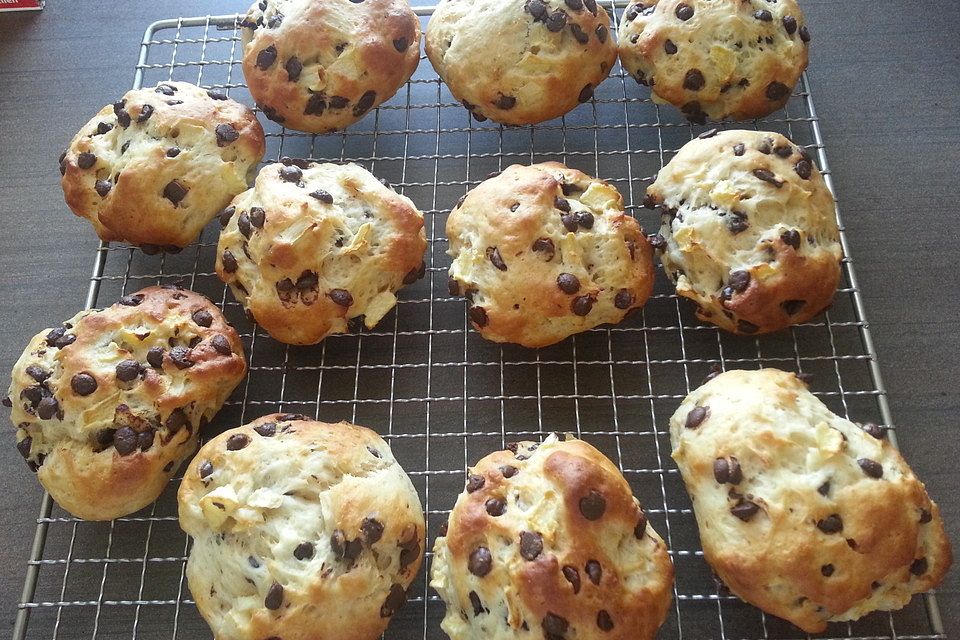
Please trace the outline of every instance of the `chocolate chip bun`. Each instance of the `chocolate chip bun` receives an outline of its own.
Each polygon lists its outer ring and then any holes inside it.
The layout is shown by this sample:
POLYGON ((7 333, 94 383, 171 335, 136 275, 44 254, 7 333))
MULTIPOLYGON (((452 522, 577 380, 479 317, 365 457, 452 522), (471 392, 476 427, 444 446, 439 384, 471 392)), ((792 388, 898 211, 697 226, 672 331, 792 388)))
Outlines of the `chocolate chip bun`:
POLYGON ((619 54, 623 66, 640 83, 650 86, 654 101, 672 103, 691 121, 702 124, 709 118, 742 120, 762 117, 784 107, 807 64, 810 35, 798 3, 793 0, 644 0, 629 5, 622 15, 619 36, 619 54))
POLYGON ((784 618, 809 633, 820 633, 829 622, 855 620, 875 610, 894 610, 905 606, 913 594, 931 589, 940 582, 951 563, 951 550, 937 506, 881 429, 871 424, 865 429, 832 413, 794 374, 768 369, 724 372, 688 395, 670 421, 673 454, 692 500, 706 560, 734 594, 769 613, 784 618))
POLYGON ((223 229, 218 244, 217 273, 256 322, 276 339, 289 344, 313 344, 333 334, 365 326, 372 329, 394 306, 398 289, 423 277, 425 242, 422 214, 408 198, 398 194, 357 164, 321 164, 285 158, 283 162, 265 166, 257 176, 255 187, 238 196, 219 216, 223 229))
POLYGON ((541 444, 524 442, 486 456, 470 471, 465 488, 451 512, 446 536, 435 539, 431 584, 447 605, 442 627, 452 640, 570 639, 649 640, 655 637, 671 602, 673 567, 664 542, 651 526, 623 476, 608 458, 585 442, 567 436, 564 441, 552 434, 541 444))
POLYGON ((459 202, 448 217, 446 229, 452 261, 449 284, 451 295, 465 295, 471 303, 469 317, 473 326, 489 341, 517 343, 529 347, 546 346, 604 323, 617 323, 644 305, 652 290, 654 276, 652 250, 638 223, 624 212, 621 194, 610 184, 553 161, 529 166, 513 165, 478 185, 459 202))
POLYGON ((253 4, 243 22, 243 73, 252 96, 267 117, 289 128, 315 133, 345 128, 388 99, 410 78, 418 65, 420 34, 419 20, 406 0, 264 0, 253 4))
POLYGON ((130 514, 153 502, 161 493, 176 470, 196 449, 199 429, 214 416, 247 371, 241 341, 215 305, 199 294, 175 288, 151 287, 126 296, 108 309, 83 311, 61 325, 36 334, 15 365, 6 405, 12 407, 11 419, 17 428, 17 447, 46 490, 65 509, 77 517, 89 520, 108 520, 130 514))
POLYGON ((80 130, 60 159, 61 183, 68 206, 78 216, 88 219, 101 239, 139 245, 145 252, 176 251, 194 241, 202 229, 235 195, 247 188, 247 176, 264 156, 264 133, 252 111, 216 90, 205 90, 188 83, 168 81, 151 88, 128 91, 119 102, 106 106, 80 130))
POLYGON ((742 334, 768 333, 810 320, 830 305, 840 278, 841 247, 833 199, 821 175, 807 152, 776 132, 732 130, 718 133, 712 131, 686 144, 662 170, 647 191, 647 206, 662 208, 662 226, 657 243, 664 269, 680 294, 698 304, 697 316, 730 332, 742 334))
POLYGON ((441 0, 427 25, 425 49, 431 62, 456 99, 479 121, 488 119, 514 125, 538 123, 561 116, 593 96, 593 91, 607 76, 616 59, 616 46, 609 31, 610 23, 607 13, 593 0, 441 0))
POLYGON ((402 604, 422 561, 425 526, 419 498, 412 484, 383 439, 370 429, 346 423, 329 424, 290 414, 272 414, 223 433, 204 445, 188 468, 178 494, 180 525, 194 539, 185 573, 198 608, 217 639, 244 640, 279 638, 286 640, 372 640, 382 635, 392 615, 402 604))

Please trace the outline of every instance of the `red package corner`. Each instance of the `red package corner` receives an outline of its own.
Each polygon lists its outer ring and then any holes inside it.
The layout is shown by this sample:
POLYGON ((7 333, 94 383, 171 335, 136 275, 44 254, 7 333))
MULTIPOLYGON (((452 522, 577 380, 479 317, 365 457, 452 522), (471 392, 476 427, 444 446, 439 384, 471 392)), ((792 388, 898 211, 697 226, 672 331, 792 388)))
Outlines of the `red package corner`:
POLYGON ((18 11, 43 10, 45 0, 0 0, 0 12, 18 11))

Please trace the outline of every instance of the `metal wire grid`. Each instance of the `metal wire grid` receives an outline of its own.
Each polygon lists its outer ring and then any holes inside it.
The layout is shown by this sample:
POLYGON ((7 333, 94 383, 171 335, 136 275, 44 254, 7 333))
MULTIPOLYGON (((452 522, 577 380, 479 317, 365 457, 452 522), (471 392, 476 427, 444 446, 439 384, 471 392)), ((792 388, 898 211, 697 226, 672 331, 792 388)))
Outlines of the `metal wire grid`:
MULTIPOLYGON (((646 185, 682 144, 701 131, 654 103, 618 66, 591 101, 560 120, 533 127, 513 128, 472 122, 424 60, 413 79, 394 97, 345 133, 315 136, 284 130, 266 120, 269 162, 284 155, 360 163, 413 199, 426 214, 427 278, 402 291, 398 307, 370 332, 332 337, 316 347, 287 347, 252 326, 213 272, 217 232, 212 224, 196 243, 179 254, 151 257, 122 245, 102 245, 97 253, 86 305, 108 305, 123 294, 154 283, 179 282, 214 299, 243 336, 251 371, 212 425, 215 432, 272 411, 298 411, 329 420, 348 419, 377 429, 389 442, 424 500, 430 544, 462 487, 465 467, 511 440, 539 438, 553 430, 570 431, 594 444, 619 465, 659 531, 669 543, 677 574, 673 606, 660 638, 787 639, 807 637, 796 628, 740 602, 717 587, 702 556, 689 500, 670 458, 667 420, 681 400, 713 368, 777 367, 814 374, 812 390, 837 412, 857 420, 891 421, 851 262, 845 259, 843 281, 832 310, 810 322, 773 336, 733 337, 696 321, 690 305, 676 297, 661 271, 645 311, 622 325, 595 329, 549 348, 533 350, 484 342, 467 324, 463 301, 446 296, 445 218, 453 202, 492 172, 513 163, 554 159, 612 181, 624 195, 629 211, 653 230, 659 222, 640 206, 646 185)), ((176 479, 154 506, 107 524, 76 520, 44 497, 13 638, 208 638, 209 631, 194 609, 183 573, 189 544, 176 523, 176 479)), ((138 87, 173 78, 226 89, 233 98, 252 105, 239 68, 241 49, 234 16, 167 20, 150 25, 145 34, 133 84, 138 87)), ((898 613, 876 613, 857 623, 833 624, 822 637, 858 639, 921 639, 944 638, 934 597, 924 595, 898 613)), ((806 76, 784 111, 751 126, 780 131, 815 154, 833 188, 806 76)), ((427 586, 430 552, 425 569, 410 590, 411 598, 387 630, 387 638, 441 638, 442 604, 427 586)), ((622 7, 608 6, 615 26, 622 7)))

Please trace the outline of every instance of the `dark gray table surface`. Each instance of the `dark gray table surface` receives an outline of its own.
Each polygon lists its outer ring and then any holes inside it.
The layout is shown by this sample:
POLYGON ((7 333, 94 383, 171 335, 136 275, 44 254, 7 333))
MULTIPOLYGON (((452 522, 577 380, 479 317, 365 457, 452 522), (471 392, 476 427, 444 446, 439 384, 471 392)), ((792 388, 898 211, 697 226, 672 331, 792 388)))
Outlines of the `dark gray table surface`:
MULTIPOLYGON (((806 0, 803 5, 815 35, 809 72, 840 203, 895 422, 901 429, 901 445, 906 457, 941 506, 952 540, 960 541, 960 439, 957 434, 960 341, 957 326, 960 309, 958 226, 955 221, 960 179, 960 2, 878 0, 872 3, 842 3, 831 0, 806 0)), ((0 201, 0 385, 7 386, 8 372, 27 340, 39 329, 69 317, 82 307, 97 241, 88 226, 71 215, 62 200, 55 158, 77 129, 94 112, 130 87, 141 33, 152 20, 182 15, 233 13, 246 9, 242 2, 144 2, 108 3, 75 0, 51 3, 42 14, 0 15, 0 201)), ((14 619, 42 492, 16 455, 12 429, 5 431, 0 456, 4 471, 0 511, 4 541, 0 546, 0 616, 8 633, 14 619)), ((954 568, 940 591, 940 603, 949 636, 960 638, 960 573, 954 568)))

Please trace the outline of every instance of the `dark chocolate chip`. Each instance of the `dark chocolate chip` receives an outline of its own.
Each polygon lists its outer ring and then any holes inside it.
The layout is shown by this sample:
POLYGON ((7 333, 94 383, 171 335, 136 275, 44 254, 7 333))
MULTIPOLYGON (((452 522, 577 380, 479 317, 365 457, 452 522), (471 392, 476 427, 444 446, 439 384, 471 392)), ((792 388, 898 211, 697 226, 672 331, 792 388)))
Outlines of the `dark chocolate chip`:
POLYGON ((228 97, 224 91, 220 89, 208 89, 207 92, 208 97, 213 100, 220 101, 224 101, 228 99, 228 97))
POLYGON ((834 571, 834 565, 830 564, 826 564, 821 566, 821 574, 825 577, 829 577, 833 575, 834 571))
POLYGON ((794 169, 798 176, 805 180, 810 179, 812 172, 812 164, 809 160, 803 159, 794 165, 794 169))
POLYGON ((547 640, 557 640, 563 638, 568 630, 569 622, 564 618, 549 611, 542 620, 542 626, 546 635, 547 640))
POLYGON ((596 0, 583 0, 584 6, 590 11, 593 16, 597 16, 598 10, 596 0))
POLYGON ((21 456, 25 459, 29 458, 32 446, 32 436, 28 436, 17 442, 16 447, 21 456))
POLYGON ((550 32, 560 32, 566 24, 567 20, 567 14, 561 10, 556 10, 548 15, 545 20, 545 25, 550 32))
POLYGON ((484 487, 485 483, 485 477, 481 475, 471 474, 468 478, 466 485, 466 489, 467 493, 472 493, 484 487))
MULTIPOLYGON (((575 23, 570 23, 569 26, 572 34, 577 42, 581 44, 587 44, 589 41, 589 36, 582 28, 579 24, 575 23)), ((581 102, 585 102, 582 99, 581 102)))
POLYGON ((77 166, 81 169, 88 169, 94 166, 96 162, 97 158, 95 154, 88 152, 81 152, 77 157, 77 166))
POLYGON ((349 104, 349 99, 343 96, 335 96, 330 97, 330 109, 341 109, 345 107, 349 104))
POLYGON ((513 108, 516 104, 516 97, 508 95, 500 94, 496 101, 495 100, 493 104, 498 108, 504 110, 509 110, 513 108))
POLYGON ((575 595, 578 594, 581 588, 581 582, 579 572, 574 566, 567 565, 562 568, 562 574, 572 586, 575 595))
POLYGON ((760 508, 757 504, 749 500, 741 499, 735 506, 731 508, 731 514, 743 521, 746 522, 752 519, 754 515, 759 512, 760 508))
POLYGON ((201 479, 204 479, 210 476, 213 472, 213 466, 211 462, 207 460, 201 463, 198 468, 198 474, 201 479))
POLYGON ((275 61, 277 57, 277 50, 275 45, 271 45, 258 53, 256 60, 256 67, 265 72, 275 61))
POLYGON ((97 180, 95 184, 95 190, 102 198, 108 195, 112 189, 112 183, 108 180, 97 180))
POLYGON ((114 111, 117 118, 118 123, 121 127, 125 129, 129 127, 132 121, 130 115, 125 109, 121 108, 118 109, 116 103, 114 106, 114 111))
POLYGON ((99 122, 96 131, 95 135, 102 135, 107 133, 113 129, 113 125, 107 122, 99 122))
POLYGON ((753 170, 752 174, 758 179, 768 183, 778 188, 782 187, 783 181, 779 180, 773 172, 763 168, 760 168, 753 170))
POLYGON ((825 496, 829 495, 831 485, 829 481, 825 481, 824 483, 819 486, 817 490, 820 495, 825 496))
POLYGON ((583 103, 588 102, 593 96, 594 90, 593 85, 589 83, 583 87, 578 95, 578 102, 583 103))
POLYGON ((215 133, 218 147, 223 147, 228 145, 239 139, 240 134, 231 123, 219 123, 215 129, 215 133))
POLYGON ((497 247, 487 247, 485 252, 488 260, 500 271, 507 271, 507 266, 504 262, 497 247))
POLYGON ((525 560, 532 561, 539 557, 543 550, 543 543, 542 536, 535 532, 521 531, 519 540, 520 554, 525 560))
POLYGON ((793 148, 788 145, 780 145, 773 149, 774 154, 780 157, 785 159, 790 157, 793 153, 793 148))
POLYGON ((766 89, 766 97, 772 101, 779 101, 788 97, 791 91, 789 87, 778 81, 774 81, 769 83, 766 89))
POLYGON ((0 399, 0 405, 1 403, 4 407, 11 408, 12 408, 13 404, 12 399, 8 396, 4 396, 1 401, 0 399))
POLYGON ((37 405, 36 412, 38 417, 44 420, 50 419, 59 414, 60 409, 58 401, 53 396, 47 396, 41 398, 37 405))
POLYGON ((366 113, 373 105, 377 96, 376 92, 372 90, 367 90, 360 98, 353 107, 352 113, 354 117, 359 117, 366 113))
POLYGON ((142 303, 145 296, 142 294, 130 294, 120 298, 119 303, 124 306, 137 306, 142 303))
POLYGON ((192 317, 193 322, 202 327, 210 327, 213 322, 213 317, 209 310, 204 309, 200 309, 193 312, 192 317))
POLYGON ((486 610, 483 607, 482 603, 478 595, 475 591, 470 591, 468 596, 470 601, 473 608, 474 616, 478 616, 486 610))
POLYGON ((334 303, 342 307, 347 308, 353 304, 353 298, 349 291, 337 288, 339 289, 332 289, 328 294, 334 303))
POLYGON ((733 146, 734 156, 743 156, 745 152, 745 146, 743 143, 739 143, 733 146))
POLYGON ((312 558, 315 551, 313 543, 306 541, 301 543, 294 549, 293 554, 297 560, 307 560, 312 558))
POLYGON ((183 408, 175 408, 169 415, 165 422, 165 426, 170 432, 175 433, 185 426, 189 425, 189 419, 183 408))
POLYGON ((117 379, 123 382, 130 382, 138 377, 142 368, 138 361, 130 359, 126 359, 119 362, 115 368, 115 372, 117 379))
POLYGON ((276 423, 271 422, 267 422, 254 427, 254 431, 263 437, 273 437, 276 433, 277 427, 276 423))
POLYGON ((805 300, 793 299, 795 300, 787 300, 781 303, 781 306, 785 313, 792 316, 800 312, 806 304, 805 300))
POLYGON ((861 429, 872 436, 877 439, 885 439, 887 434, 887 429, 881 426, 874 423, 866 423, 861 425, 861 429))
POLYGON ((682 21, 686 21, 690 19, 694 16, 694 9, 685 3, 681 3, 676 7, 675 12, 676 17, 682 21))
POLYGON ((871 478, 878 479, 882 478, 883 474, 883 469, 882 465, 874 460, 867 458, 859 458, 857 462, 864 474, 871 478))
POLYGON ((595 219, 592 213, 588 212, 581 212, 576 215, 577 224, 581 227, 585 229, 591 229, 594 225, 595 219))
POLYGON ((806 43, 810 42, 811 38, 810 34, 806 25, 800 27, 799 32, 800 37, 803 42, 806 43))
POLYGON ((573 299, 571 303, 571 309, 574 314, 582 317, 589 314, 596 300, 594 296, 589 294, 587 295, 579 296, 573 299))
POLYGON ((499 517, 505 512, 506 504, 504 500, 496 498, 490 498, 485 503, 486 512, 493 517, 499 517))
POLYGON ((692 91, 698 91, 705 86, 705 79, 702 72, 698 69, 689 69, 684 77, 683 84, 684 89, 692 91))
POLYGON ((608 37, 608 31, 606 27, 602 24, 597 26, 595 30, 595 34, 598 40, 601 44, 605 44, 608 37))
POLYGON ((696 406, 687 415, 685 422, 685 427, 688 429, 697 429, 704 421, 708 415, 709 408, 705 406, 696 406))
POLYGON ((323 94, 315 93, 310 96, 306 103, 304 110, 304 115, 322 115, 328 105, 323 94))
POLYGON ((121 427, 114 432, 113 444, 118 454, 124 456, 132 454, 138 447, 138 435, 136 431, 129 427, 121 427))
POLYGON ((615 296, 614 300, 614 304, 617 309, 625 310, 630 308, 634 301, 634 295, 627 289, 620 289, 615 296))
POLYGON ((801 240, 799 231, 795 229, 791 229, 783 232, 780 236, 781 241, 797 250, 799 249, 801 240))
MULTIPOLYGON (((393 584, 380 610, 380 615, 385 618, 393 615, 406 601, 406 593, 401 585, 397 584, 393 584)), ((350 0, 355 2, 358 0, 350 0)))
POLYGON ((363 540, 368 546, 376 543, 382 538, 384 527, 383 523, 372 517, 367 517, 361 522, 360 529, 363 540))
POLYGON ((911 564, 909 569, 911 574, 916 576, 920 576, 926 573, 928 569, 928 562, 926 558, 919 558, 914 560, 911 564))
POLYGON ((184 199, 188 192, 188 188, 178 180, 173 180, 166 185, 163 192, 163 196, 176 206, 184 199))
POLYGON ((601 630, 606 632, 610 631, 614 628, 614 624, 612 619, 609 613, 605 610, 600 610, 597 615, 597 619, 596 621, 597 625, 601 630))
POLYGON ((642 511, 641 511, 636 525, 634 529, 634 534, 637 539, 642 539, 645 533, 647 527, 648 521, 646 514, 642 511))
POLYGON ((563 214, 561 217, 561 221, 563 225, 568 232, 576 232, 579 227, 576 216, 571 213, 569 214, 563 214))
POLYGON ((232 434, 227 440, 226 447, 227 451, 237 451, 246 447, 250 441, 250 437, 242 433, 232 434))
POLYGON ((545 19, 547 11, 547 7, 545 3, 540 0, 529 0, 524 7, 526 11, 530 13, 534 18, 535 22, 545 19))
POLYGON ((157 346, 150 348, 147 353, 146 360, 153 368, 161 368, 163 363, 164 355, 164 348, 157 346))
POLYGON ((393 40, 393 45, 396 50, 401 53, 405 52, 409 47, 409 40, 405 37, 401 37, 393 40))
POLYGON ((251 207, 248 215, 252 227, 262 229, 265 223, 265 211, 259 207, 251 207))
POLYGON ((485 327, 488 323, 488 318, 485 308, 478 306, 472 306, 469 311, 469 318, 479 327, 485 327))
POLYGON ((270 610, 276 610, 280 608, 283 602, 284 589, 279 583, 273 582, 269 588, 266 596, 264 600, 264 606, 270 610))
POLYGON ((783 26, 788 35, 792 35, 796 32, 797 28, 797 21, 795 17, 787 15, 783 17, 782 22, 783 26))
POLYGON ((742 470, 737 458, 732 456, 728 458, 719 458, 714 461, 713 470, 716 481, 720 484, 728 484, 737 485, 742 481, 742 470))
POLYGON ((298 183, 302 177, 302 171, 299 167, 292 165, 284 165, 279 170, 279 175, 282 181, 293 183, 298 183))
POLYGON ((25 371, 27 375, 37 382, 40 383, 44 382, 52 373, 37 365, 29 365, 25 371))
POLYGON ((293 82, 297 81, 299 78, 303 69, 303 65, 296 56, 292 56, 287 61, 284 67, 288 77, 288 81, 293 82))
POLYGON ((583 4, 582 0, 565 0, 565 5, 571 9, 571 10, 578 11, 583 9, 583 4))
POLYGON ((517 474, 519 470, 515 467, 510 465, 506 465, 499 468, 499 472, 500 471, 504 478, 510 478, 517 474))
POLYGON ((137 123, 143 123, 150 119, 154 112, 154 106, 146 104, 141 107, 140 112, 137 118, 137 123))
POLYGON ((191 354, 189 348, 181 346, 176 346, 170 350, 169 357, 178 369, 185 369, 193 366, 196 363, 190 358, 191 354))
POLYGON ((736 293, 741 293, 747 289, 751 280, 751 276, 749 271, 741 270, 731 272, 728 280, 728 284, 736 293))
POLYGON ((479 577, 484 577, 489 573, 492 567, 492 555, 487 547, 479 546, 470 554, 468 562, 468 570, 473 574, 479 577))
POLYGON ((138 433, 137 438, 137 445, 141 451, 148 451, 153 445, 155 438, 155 432, 152 428, 151 430, 138 433))
POLYGON ((44 397, 45 389, 40 385, 36 385, 23 389, 20 393, 20 399, 27 401, 35 410, 39 403, 44 397))
POLYGON ((773 19, 772 13, 769 10, 764 9, 753 12, 754 18, 761 21, 766 22, 771 22, 773 19))
POLYGON ((568 273, 562 273, 557 277, 556 282, 558 287, 563 293, 571 295, 577 293, 580 289, 580 284, 579 280, 575 275, 568 273))
POLYGON ((606 500, 597 490, 591 490, 588 494, 580 499, 579 504, 579 509, 584 518, 591 521, 599 520, 604 515, 606 508, 606 500))
POLYGON ((821 520, 817 521, 816 525, 823 533, 830 534, 840 533, 843 529, 843 525, 841 517, 837 514, 832 514, 821 520))
POLYGON ((585 570, 591 582, 595 585, 599 585, 602 578, 602 567, 598 561, 592 559, 587 561, 585 566, 585 570))
POLYGON ((664 43, 664 49, 667 54, 672 55, 678 53, 678 48, 672 40, 668 39, 664 43))

